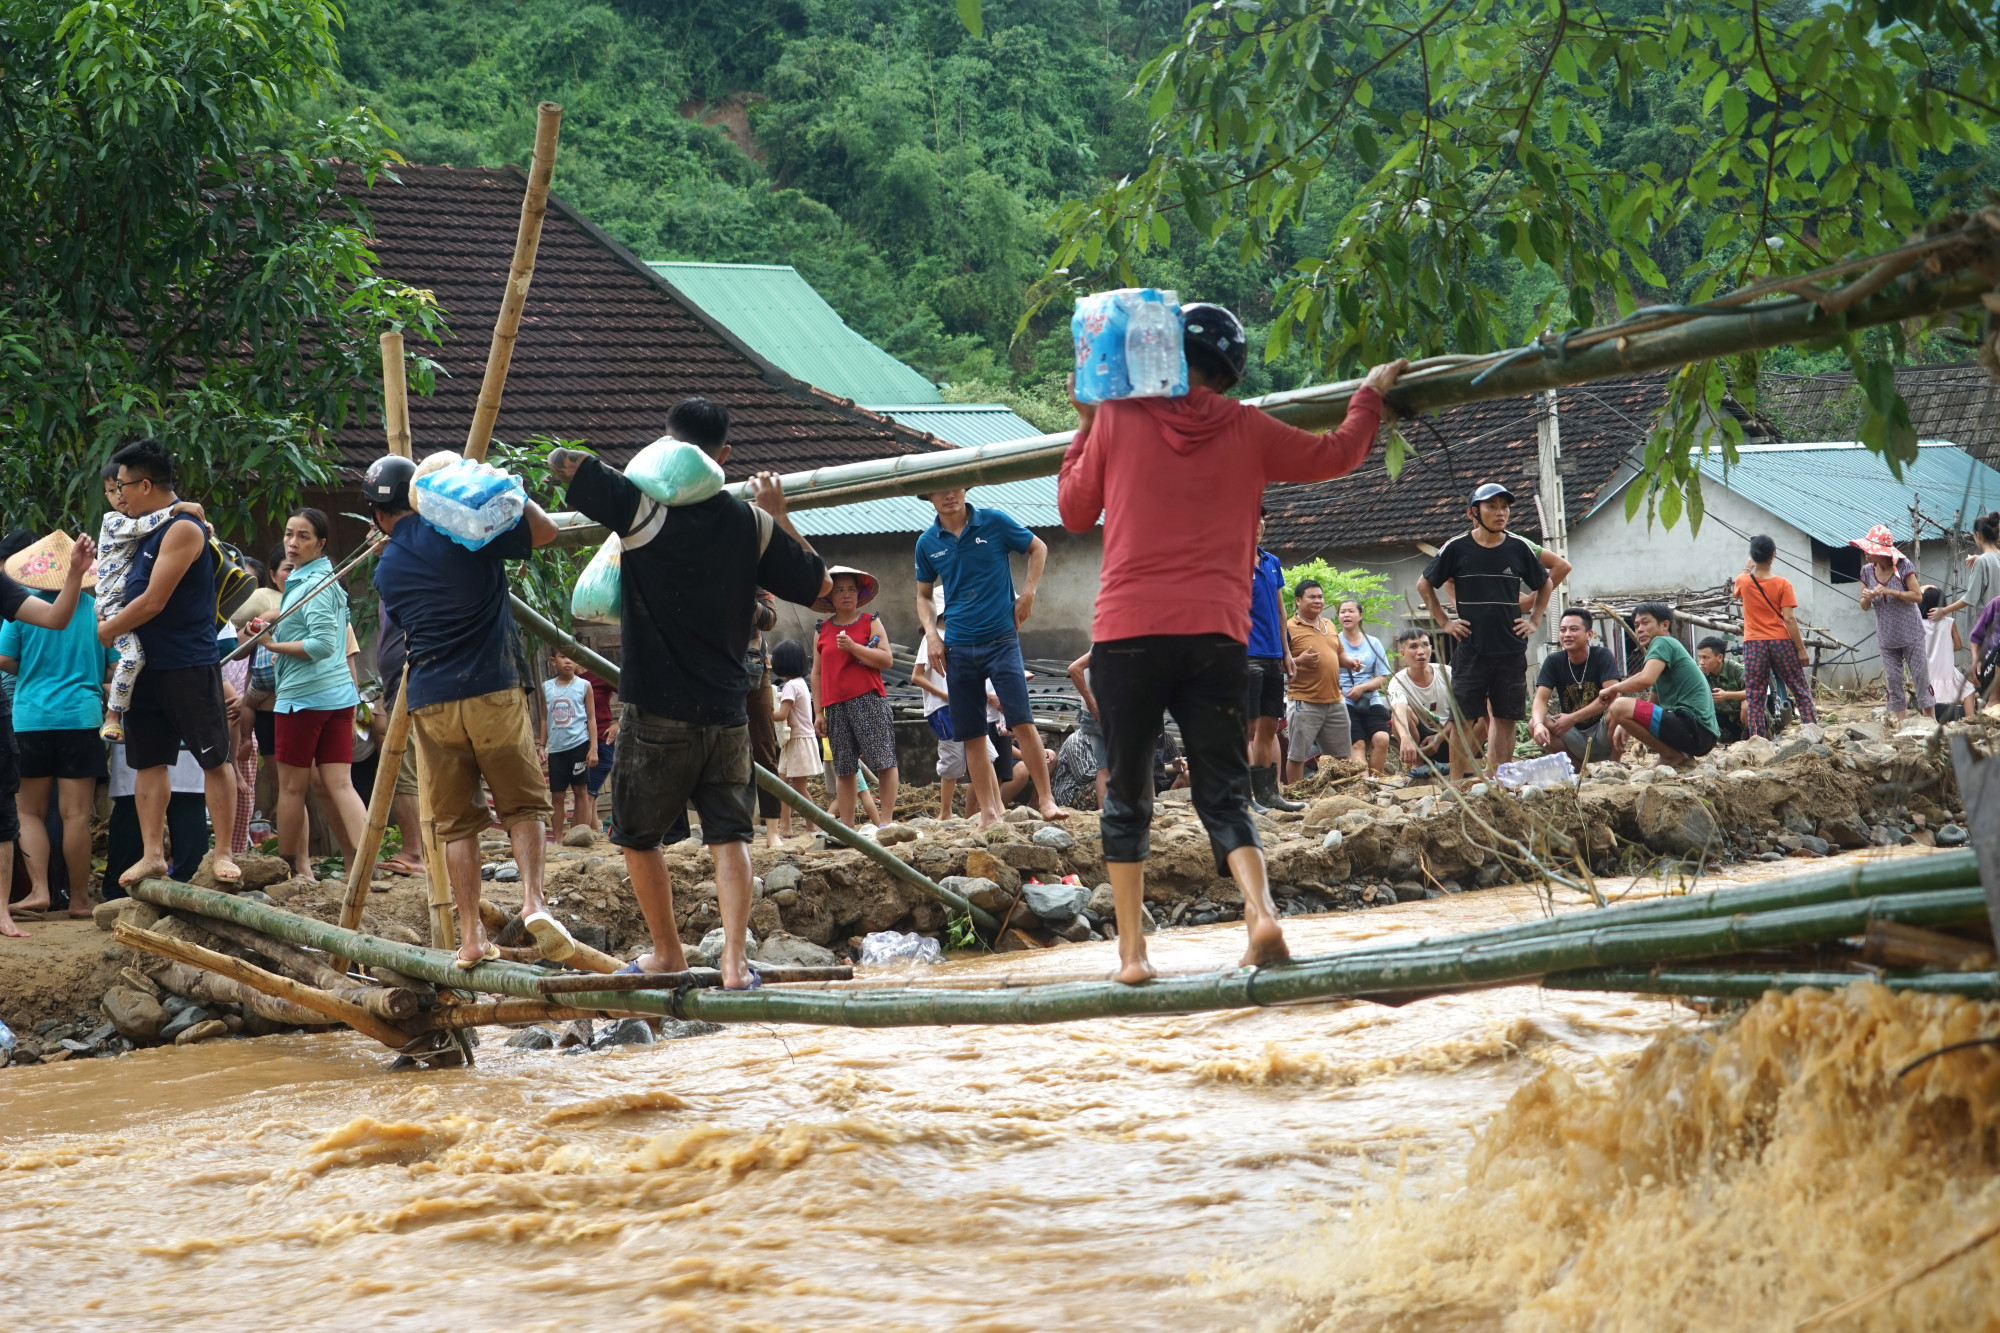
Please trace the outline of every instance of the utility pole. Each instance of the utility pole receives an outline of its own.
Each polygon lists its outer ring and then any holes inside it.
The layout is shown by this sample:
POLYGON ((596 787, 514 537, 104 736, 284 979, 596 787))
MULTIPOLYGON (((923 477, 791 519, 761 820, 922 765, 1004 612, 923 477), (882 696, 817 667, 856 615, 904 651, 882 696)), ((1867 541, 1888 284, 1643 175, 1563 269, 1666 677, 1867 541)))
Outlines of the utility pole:
MULTIPOLYGON (((1567 560, 1567 517, 1560 467, 1561 448, 1557 391, 1550 389, 1540 395, 1537 425, 1538 449, 1538 481, 1536 501, 1542 527, 1544 546, 1567 560)), ((1555 643, 1563 601, 1552 596, 1545 614, 1544 634, 1549 642, 1555 643)))

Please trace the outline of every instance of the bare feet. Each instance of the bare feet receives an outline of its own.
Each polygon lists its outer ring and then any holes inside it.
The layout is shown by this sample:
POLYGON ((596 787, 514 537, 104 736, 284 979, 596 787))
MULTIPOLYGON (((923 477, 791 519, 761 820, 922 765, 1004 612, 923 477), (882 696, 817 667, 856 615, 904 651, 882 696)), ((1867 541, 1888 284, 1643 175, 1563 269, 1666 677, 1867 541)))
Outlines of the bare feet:
POLYGON ((1290 961, 1290 955, 1279 923, 1274 918, 1264 917, 1250 921, 1248 925, 1249 945, 1239 965, 1247 967, 1261 967, 1290 961))
POLYGON ((1117 982, 1128 985, 1139 984, 1155 978, 1157 974, 1156 970, 1147 958, 1143 957, 1123 963, 1113 977, 1117 982))
POLYGON ((96 904, 86 889, 82 894, 72 893, 67 914, 71 919, 91 918, 96 904))
POLYGON ((28 932, 21 929, 12 919, 10 914, 4 906, 0 906, 0 938, 8 938, 25 939, 30 937, 28 932))
POLYGON ((1071 813, 1051 800, 1039 807, 1039 813, 1044 821, 1056 821, 1067 820, 1071 813))
POLYGON ((119 883, 127 887, 139 883, 142 879, 165 877, 170 874, 171 867, 163 857, 143 857, 120 875, 119 883))
POLYGON ((13 911, 44 912, 50 909, 51 901, 49 891, 45 888, 38 894, 32 893, 26 898, 11 905, 13 911))
POLYGON ((218 851, 211 856, 211 872, 218 883, 229 884, 240 883, 242 876, 240 868, 229 854, 218 851))
POLYGON ((664 958, 656 951, 642 955, 633 961, 642 973, 650 974, 677 973, 688 970, 684 953, 679 958, 664 958))

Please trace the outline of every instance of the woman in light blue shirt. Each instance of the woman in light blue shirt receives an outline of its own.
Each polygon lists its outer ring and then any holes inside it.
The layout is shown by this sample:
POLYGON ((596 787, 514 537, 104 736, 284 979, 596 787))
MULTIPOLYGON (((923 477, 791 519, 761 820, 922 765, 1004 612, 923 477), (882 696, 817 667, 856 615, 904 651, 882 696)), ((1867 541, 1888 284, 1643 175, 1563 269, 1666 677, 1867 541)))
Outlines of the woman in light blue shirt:
POLYGON ((1364 611, 1359 601, 1351 598, 1342 600, 1338 608, 1342 641, 1357 667, 1340 669, 1341 685, 1349 713, 1353 760, 1366 762, 1377 776, 1384 772, 1392 733, 1391 711, 1381 693, 1393 673, 1380 640, 1363 632, 1364 611))
POLYGON ((338 583, 308 600, 308 595, 332 578, 333 567, 325 552, 331 525, 323 511, 302 507, 287 518, 283 545, 293 567, 286 581, 277 624, 268 648, 276 657, 276 695, 273 710, 278 787, 278 832, 280 852, 300 877, 311 878, 304 799, 316 764, 321 771, 333 832, 350 867, 366 821, 366 809, 351 783, 355 708, 359 700, 347 656, 349 605, 345 590, 338 583))

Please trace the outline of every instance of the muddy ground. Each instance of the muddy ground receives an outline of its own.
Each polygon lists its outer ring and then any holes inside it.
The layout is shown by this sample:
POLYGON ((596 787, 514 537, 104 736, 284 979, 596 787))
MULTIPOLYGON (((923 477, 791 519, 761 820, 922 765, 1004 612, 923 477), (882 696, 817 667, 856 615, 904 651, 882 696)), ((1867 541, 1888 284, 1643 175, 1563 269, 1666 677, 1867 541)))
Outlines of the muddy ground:
MULTIPOLYGON (((1682 775, 1652 765, 1594 764, 1577 786, 1522 795, 1479 785, 1461 797, 1435 785, 1406 785, 1336 764, 1308 785, 1305 811, 1257 816, 1281 909, 1288 915, 1351 910, 1538 878, 1546 870, 1571 877, 1645 869, 1685 875, 1730 860, 1822 857, 1873 846, 1964 842, 1963 815, 1948 758, 1949 736, 1967 730, 1989 745, 2000 741, 2000 716, 1938 728, 1918 723, 1895 735, 1878 719, 1794 728, 1777 747, 1760 739, 1718 750, 1682 775)), ((919 787, 899 801, 900 822, 880 835, 892 852, 937 881, 960 876, 957 888, 998 916, 1012 910, 1008 947, 1049 947, 1110 932, 1108 895, 1096 814, 1082 812, 1059 824, 1044 824, 1023 808, 987 832, 916 812, 935 808, 935 794, 919 787), (1077 879, 1072 910, 1036 911, 1021 885, 1077 879)), ((759 884, 750 924, 759 942, 786 936, 846 956, 877 930, 942 934, 947 925, 943 906, 852 850, 802 837, 751 852, 759 884)), ((24 922, 29 940, 0 940, 0 1019, 25 1037, 53 1019, 66 1030, 103 1029, 100 998, 137 959, 89 921, 24 922)), ((1160 798, 1147 874, 1148 909, 1162 928, 1240 918, 1242 897, 1215 867, 1206 837, 1182 790, 1160 798)), ((582 941, 626 957, 645 948, 646 933, 617 849, 599 838, 589 847, 551 847, 546 878, 551 907, 582 941)), ((668 850, 681 939, 694 946, 720 925, 711 857, 691 843, 668 850)), ((427 888, 418 878, 376 880, 362 926, 373 933, 415 944, 427 939, 427 888)), ((287 894, 282 861, 254 856, 245 860, 246 890, 274 889, 289 909, 335 920, 342 888, 333 880, 287 894)), ((519 909, 520 885, 489 880, 485 896, 504 911, 519 909)), ((498 831, 482 840, 490 872, 511 855, 498 831)), ((1035 897, 1045 910, 1060 892, 1035 897)))

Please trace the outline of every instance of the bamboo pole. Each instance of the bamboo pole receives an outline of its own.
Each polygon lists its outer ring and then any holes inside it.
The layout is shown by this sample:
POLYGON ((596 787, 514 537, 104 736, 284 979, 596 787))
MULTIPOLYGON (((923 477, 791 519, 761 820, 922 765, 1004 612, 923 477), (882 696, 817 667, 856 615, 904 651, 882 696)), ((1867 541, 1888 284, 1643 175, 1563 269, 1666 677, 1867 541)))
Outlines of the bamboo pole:
MULTIPOLYGON (((391 815, 400 766, 409 741, 411 722, 408 706, 408 666, 406 660, 399 684, 397 695, 378 755, 377 765, 367 810, 367 818, 361 842, 357 845, 354 864, 350 866, 339 921, 345 929, 359 929, 382 838, 391 815)), ((336 957, 331 963, 336 971, 346 972, 347 960, 336 957)))
POLYGON ((510 998, 466 1004, 440 1005, 412 1024, 412 1031, 432 1031, 494 1025, 523 1024, 544 1021, 567 1021, 583 1018, 605 1018, 646 1015, 617 1010, 581 1009, 554 1002, 510 998))
MULTIPOLYGON (((998 936, 1000 925, 989 913, 931 880, 892 852, 840 822, 763 766, 753 764, 755 779, 759 787, 787 803, 833 839, 861 853, 896 878, 942 902, 957 913, 967 914, 988 939, 998 936)), ((517 622, 605 678, 615 688, 621 680, 620 667, 586 647, 534 609, 517 594, 510 596, 517 622)))
POLYGON ((390 454, 405 458, 413 457, 408 415, 406 369, 403 337, 400 331, 389 331, 380 335, 383 375, 383 414, 385 434, 390 454))
POLYGON ((118 943, 210 971, 273 996, 282 998, 349 1026, 397 1050, 407 1043, 413 1035, 386 1022, 364 1008, 319 989, 269 971, 235 957, 130 925, 122 920, 114 925, 114 938, 118 943))
POLYGON ((389 986, 361 984, 299 947, 231 922, 202 917, 199 928, 219 938, 264 956, 294 979, 362 1007, 388 1023, 403 1023, 417 1016, 422 1005, 417 991, 389 986))
POLYGON ((308 590, 305 595, 266 622, 265 628, 243 642, 221 659, 223 664, 231 663, 249 655, 273 633, 280 622, 294 614, 309 602, 337 584, 354 568, 373 555, 387 539, 380 531, 373 531, 362 549, 308 590))
POLYGON ((464 457, 477 460, 485 458, 498 414, 525 301, 532 280, 550 184, 562 112, 560 105, 545 101, 537 107, 537 126, 531 163, 507 285, 495 325, 476 408, 463 451, 464 457))
MULTIPOLYGON (((1977 305, 2000 277, 2000 239, 1975 222, 1953 249, 1939 250, 1940 273, 1891 286, 1837 314, 1825 314, 1809 302, 1777 301, 1739 308, 1739 313, 1698 316, 1667 327, 1623 330, 1617 325, 1574 332, 1561 346, 1555 341, 1487 356, 1434 358, 1403 378, 1387 397, 1390 410, 1403 419, 1461 404, 1507 398, 1795 343, 1977 305)), ((846 464, 786 475, 780 480, 790 508, 816 508, 1052 475, 1058 471, 1073 432, 1061 432, 1004 443, 846 464)), ((1339 424, 1360 381, 1343 381, 1246 400, 1293 426, 1320 431, 1339 424)), ((606 539, 606 530, 576 514, 556 514, 561 546, 594 546, 606 539)), ((747 500, 747 482, 730 489, 747 500)))
POLYGON ((180 961, 168 961, 154 974, 162 987, 204 1005, 215 1007, 234 1003, 277 1025, 321 1028, 331 1025, 325 1016, 288 1000, 268 994, 234 980, 180 961))
POLYGON ((433 785, 422 745, 418 745, 416 752, 420 832, 426 863, 430 941, 433 948, 455 950, 458 944, 453 914, 448 870, 437 834, 431 800, 433 785))
POLYGON ((1694 997, 1755 999, 1770 991, 1786 992, 1806 988, 1835 990, 1852 984, 1871 981, 1899 992, 1955 995, 1974 1000, 2000 1000, 2000 972, 1944 972, 1910 975, 1828 972, 1754 972, 1725 970, 1620 968, 1580 970, 1546 976, 1541 983, 1545 988, 1568 991, 1607 991, 1694 997))
MULTIPOLYGON (((540 993, 551 996, 589 992, 594 993, 676 989, 680 987, 717 987, 722 985, 721 972, 712 968, 694 968, 678 972, 627 974, 614 976, 557 975, 545 977, 539 984, 540 993)), ((853 969, 848 966, 765 966, 753 964, 765 983, 778 984, 842 981, 853 980, 853 969)))
MULTIPOLYGON (((1097 1017, 1167 1015, 1370 995, 1422 993, 1535 982, 1546 975, 1586 968, 1641 968, 1856 935, 1878 918, 1923 926, 1946 926, 1984 919, 1983 892, 1975 887, 1811 906, 1703 922, 1641 924, 1492 946, 1417 948, 1397 954, 1321 956, 1263 969, 1237 968, 1128 986, 1110 982, 1060 984, 997 992, 915 987, 874 992, 795 990, 773 986, 746 992, 720 990, 587 992, 564 997, 573 1008, 613 1009, 721 1022, 783 1022, 868 1027, 1060 1022, 1097 1017)), ((542 969, 493 961, 459 972, 444 952, 384 941, 244 899, 167 880, 151 879, 133 887, 133 897, 164 907, 234 920, 265 932, 443 985, 473 988, 541 1000, 542 969)))

